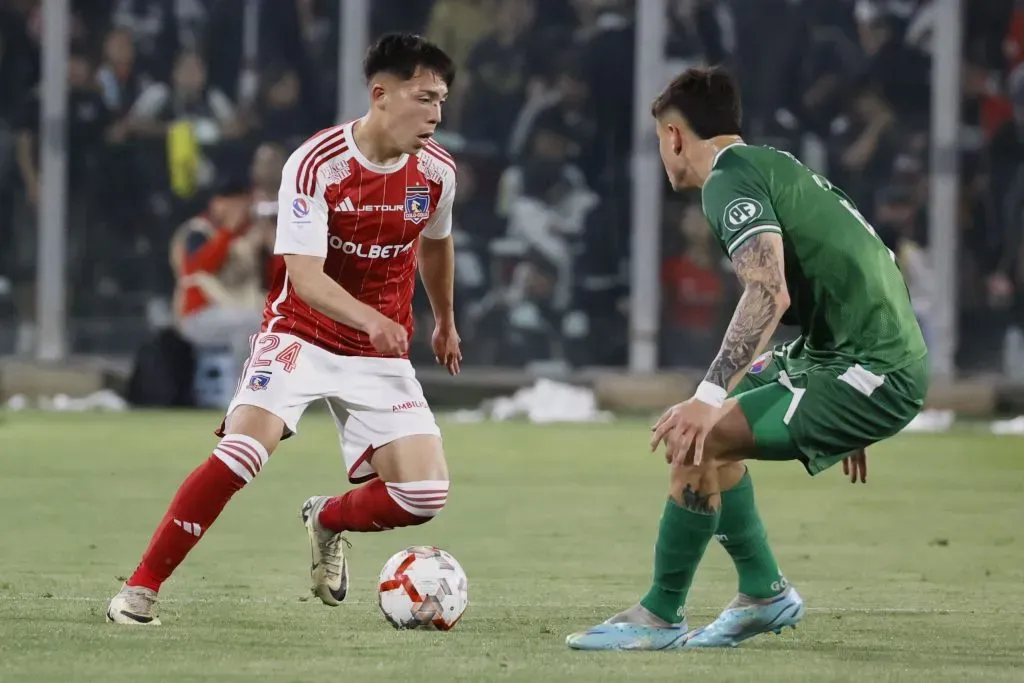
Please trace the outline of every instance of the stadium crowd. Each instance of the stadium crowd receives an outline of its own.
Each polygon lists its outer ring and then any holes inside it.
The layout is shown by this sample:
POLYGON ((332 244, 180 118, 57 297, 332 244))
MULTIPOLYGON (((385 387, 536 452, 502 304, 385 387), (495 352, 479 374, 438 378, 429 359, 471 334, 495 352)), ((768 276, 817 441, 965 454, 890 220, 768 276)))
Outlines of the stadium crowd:
MULTIPOLYGON (((244 325, 260 312, 258 291, 277 263, 270 255, 275 186, 283 157, 312 132, 336 122, 339 15, 338 0, 74 0, 69 65, 68 309, 71 352, 131 355, 166 325, 200 344, 219 333, 189 318, 217 306, 235 313, 207 317, 244 325), (231 269, 207 249, 217 235, 231 269)), ((460 69, 438 138, 459 160, 459 190, 456 209, 458 315, 467 365, 621 365, 626 361, 635 3, 629 0, 373 0, 371 33, 417 29, 449 51, 460 69)), ((929 0, 669 0, 667 56, 679 64, 726 63, 744 86, 746 139, 792 151, 845 189, 898 255, 926 332, 933 300, 927 234, 932 10, 929 0)), ((1017 328, 1024 318, 1024 3, 1008 0, 974 0, 965 4, 960 277, 960 368, 979 372, 1024 366, 1017 328)), ((41 201, 38 163, 41 0, 0 0, 0 355, 34 349, 35 211, 41 201)), ((699 210, 699 195, 670 195, 666 189, 661 264, 664 365, 704 365, 715 353, 737 291, 699 210)), ((420 325, 413 360, 429 358, 428 325, 420 325)))

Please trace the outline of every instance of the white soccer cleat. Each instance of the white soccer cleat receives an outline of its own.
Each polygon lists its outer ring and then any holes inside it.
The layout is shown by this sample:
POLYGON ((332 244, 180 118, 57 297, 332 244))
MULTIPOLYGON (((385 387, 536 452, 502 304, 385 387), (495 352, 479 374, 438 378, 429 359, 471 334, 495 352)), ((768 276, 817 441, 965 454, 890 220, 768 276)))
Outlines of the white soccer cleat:
POLYGON ((344 550, 348 542, 341 534, 325 528, 319 523, 319 514, 329 497, 325 496, 314 496, 307 500, 300 511, 309 536, 311 548, 311 591, 327 606, 337 606, 346 598, 348 587, 348 568, 344 550))
POLYGON ((106 620, 111 623, 139 626, 158 626, 162 624, 157 616, 156 606, 158 598, 156 591, 142 587, 132 587, 124 585, 118 594, 113 597, 106 613, 106 620))

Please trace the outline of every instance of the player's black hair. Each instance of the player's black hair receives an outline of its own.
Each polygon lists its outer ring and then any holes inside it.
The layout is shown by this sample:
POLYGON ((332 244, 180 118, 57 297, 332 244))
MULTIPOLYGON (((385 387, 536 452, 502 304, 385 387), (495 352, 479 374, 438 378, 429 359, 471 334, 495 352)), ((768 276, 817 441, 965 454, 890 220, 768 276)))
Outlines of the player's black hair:
POLYGON ((390 33, 381 37, 368 50, 363 63, 364 76, 368 83, 377 73, 388 73, 406 80, 411 79, 419 67, 435 72, 450 88, 454 80, 456 69, 451 57, 437 45, 416 34, 406 33, 390 33))
POLYGON ((717 66, 708 68, 691 68, 676 77, 658 96, 652 104, 652 116, 659 118, 670 110, 676 110, 685 118, 689 126, 700 139, 708 139, 722 135, 741 135, 742 110, 739 87, 733 77, 726 69, 717 66))

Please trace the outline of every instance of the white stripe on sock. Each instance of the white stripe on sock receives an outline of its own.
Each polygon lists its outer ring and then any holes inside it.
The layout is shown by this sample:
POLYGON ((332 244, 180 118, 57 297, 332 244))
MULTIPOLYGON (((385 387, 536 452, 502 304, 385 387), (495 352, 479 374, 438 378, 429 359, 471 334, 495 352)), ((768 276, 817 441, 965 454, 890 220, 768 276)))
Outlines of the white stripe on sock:
POLYGON ((250 483, 266 463, 269 456, 262 444, 255 439, 246 435, 236 434, 229 434, 222 438, 218 445, 212 453, 245 483, 250 483))

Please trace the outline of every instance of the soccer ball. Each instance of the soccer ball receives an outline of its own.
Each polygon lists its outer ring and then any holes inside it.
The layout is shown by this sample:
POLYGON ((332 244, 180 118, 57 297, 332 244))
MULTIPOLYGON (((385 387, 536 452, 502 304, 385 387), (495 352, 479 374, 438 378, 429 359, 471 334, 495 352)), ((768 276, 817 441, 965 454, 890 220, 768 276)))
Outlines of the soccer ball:
POLYGON ((379 605, 384 618, 397 629, 415 629, 420 628, 446 631, 454 627, 462 616, 468 604, 468 582, 465 572, 452 555, 434 546, 413 546, 398 552, 388 560, 381 571, 378 586, 379 605))

